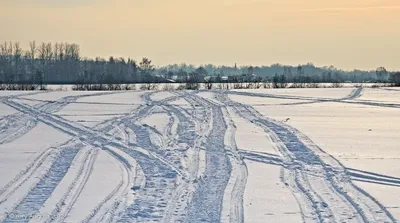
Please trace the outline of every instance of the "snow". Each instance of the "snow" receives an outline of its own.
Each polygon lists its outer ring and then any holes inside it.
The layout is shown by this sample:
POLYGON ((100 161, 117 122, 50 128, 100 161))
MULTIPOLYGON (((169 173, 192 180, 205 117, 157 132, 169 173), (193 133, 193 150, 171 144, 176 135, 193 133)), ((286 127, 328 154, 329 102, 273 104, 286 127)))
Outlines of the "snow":
POLYGON ((164 113, 155 113, 146 117, 141 120, 141 123, 145 124, 151 127, 154 127, 158 132, 163 133, 166 129, 168 125, 169 121, 169 116, 164 113))
POLYGON ((151 95, 152 100, 156 101, 160 101, 168 98, 173 96, 175 95, 169 92, 161 91, 163 92, 158 92, 151 95))
POLYGON ((205 91, 197 93, 197 95, 213 102, 214 103, 221 105, 222 105, 222 103, 215 99, 215 92, 212 92, 205 91))
POLYGON ((20 98, 35 100, 37 100, 39 104, 39 102, 48 101, 55 101, 60 99, 64 97, 71 96, 77 96, 95 94, 99 92, 93 91, 52 91, 50 92, 44 93, 31 95, 27 96, 23 96, 20 98))
POLYGON ((285 185, 277 180, 280 176, 280 167, 271 165, 270 166, 251 161, 246 161, 249 174, 244 195, 244 212, 246 221, 257 223, 264 223, 268 218, 268 222, 286 223, 287 222, 301 222, 301 215, 299 207, 295 199, 285 185))
POLYGON ((180 106, 183 107, 188 107, 190 106, 189 102, 188 102, 184 99, 180 98, 182 99, 179 99, 169 103, 169 104, 174 105, 180 106))
POLYGON ((68 222, 79 222, 85 219, 93 208, 94 208, 106 198, 118 185, 123 179, 121 171, 116 160, 110 155, 104 151, 100 151, 95 164, 92 172, 87 183, 67 217, 65 221, 68 222), (105 172, 109 173, 105 179, 104 176, 105 172))
POLYGON ((20 98, 22 99, 14 99, 14 101, 18 101, 17 102, 32 106, 33 106, 43 103, 43 102, 35 100, 31 100, 20 98))
POLYGON ((0 145, 0 188, 2 187, 22 170, 26 166, 40 153, 45 150, 51 147, 59 145, 70 138, 63 133, 56 130, 44 124, 40 123, 27 133, 14 141, 6 144, 0 145))
MULTIPOLYGON (((54 208, 60 205, 60 200, 62 200, 61 205, 65 205, 65 196, 71 195, 71 185, 75 180, 76 177, 81 174, 80 169, 83 164, 84 164, 86 156, 88 152, 88 149, 81 149, 76 156, 68 170, 66 174, 58 184, 54 191, 52 192, 52 196, 48 199, 46 201, 40 209, 37 215, 40 216, 51 216, 54 208)), ((43 219, 37 218, 38 222, 43 221, 43 219)))
POLYGON ((371 88, 357 89, 349 87, 338 89, 329 88, 313 89, 271 89, 216 91, 140 91, 94 92, 53 91, 43 92, 0 92, 0 97, 4 97, 0 106, 0 222, 28 222, 27 216, 35 216, 30 222, 252 222, 393 222, 400 221, 400 151, 398 147, 398 136, 400 132, 400 91, 390 88, 371 88))
POLYGON ((16 113, 18 112, 14 109, 2 103, 0 103, 0 116, 3 120, 4 116, 11 115, 16 113))
POLYGON ((101 93, 105 95, 97 95, 88 97, 84 97, 79 99, 78 102, 97 103, 123 104, 128 105, 136 104, 140 102, 140 98, 143 93, 144 92, 131 91, 127 91, 129 92, 98 92, 96 93, 101 93))
MULTIPOLYGON (((330 103, 326 103, 315 104, 293 107, 289 106, 281 107, 256 107, 261 113, 277 120, 283 120, 290 118, 288 123, 307 135, 317 144, 330 154, 336 156, 340 160, 353 159, 350 163, 357 163, 354 159, 379 158, 385 159, 396 158, 400 157, 400 150, 398 150, 397 138, 400 131, 400 126, 391 123, 400 123, 400 109, 374 107, 361 105, 330 103)), ((375 166, 370 166, 376 171, 375 166)))
POLYGON ((390 212, 394 215, 396 219, 400 219, 400 211, 399 198, 398 194, 400 193, 400 188, 398 187, 388 186, 377 184, 366 183, 360 182, 356 182, 356 184, 367 191, 374 197, 383 203, 390 212))
POLYGON ((284 89, 247 89, 231 90, 234 92, 243 92, 262 95, 263 94, 270 94, 278 96, 292 96, 302 98, 302 97, 317 98, 326 98, 335 99, 344 97, 350 94, 350 92, 354 89, 352 88, 311 88, 295 89, 286 88, 284 89))
POLYGON ((395 103, 400 104, 400 90, 398 91, 392 88, 383 89, 377 88, 371 88, 369 89, 365 89, 360 99, 365 100, 375 101, 379 102, 388 103, 395 103))
POLYGON ((0 91, 0 97, 16 96, 20 96, 34 92, 32 91, 0 91))
POLYGON ((68 104, 65 108, 58 112, 56 114, 66 119, 71 121, 82 122, 86 125, 91 126, 98 124, 106 120, 112 119, 112 118, 123 115, 129 112, 138 106, 130 105, 115 105, 111 106, 106 104, 87 104, 75 103, 73 104, 68 104))
POLYGON ((246 104, 254 106, 273 105, 277 105, 293 103, 302 102, 308 102, 305 100, 298 100, 284 99, 270 98, 266 98, 249 96, 235 95, 231 95, 230 98, 235 101, 237 102, 246 104))
POLYGON ((247 122, 239 117, 232 114, 232 119, 234 122, 237 129, 236 132, 236 138, 235 136, 237 147, 244 151, 245 151, 274 154, 274 155, 278 155, 273 145, 267 135, 262 129, 257 126, 251 124, 251 123, 247 122))
MULTIPOLYGON (((395 108, 342 103, 327 102, 302 105, 288 106, 255 106, 254 108, 264 115, 279 121, 284 121, 289 118, 288 124, 296 128, 309 137, 319 146, 339 160, 345 167, 400 178, 400 167, 398 164, 400 157, 400 150, 398 150, 398 136, 400 132, 400 126, 392 124, 395 123, 400 123, 400 110, 395 108)), ((386 207, 400 206, 400 201, 397 199, 382 199, 384 192, 378 189, 396 191, 392 186, 385 186, 374 184, 358 183, 360 187, 373 195, 375 194, 379 195, 377 199, 383 203, 386 207)), ((382 103, 391 103, 395 101, 393 96, 386 92, 378 89, 364 89, 359 100, 365 99, 372 100, 382 103)), ((393 214, 398 220, 400 217, 399 212, 394 210, 393 214)), ((248 100, 246 104, 252 104, 254 101, 248 100)), ((368 177, 362 180, 371 181, 368 177)), ((384 182, 384 180, 378 180, 378 182, 384 182)), ((352 101, 358 102, 358 99, 352 101)), ((399 193, 398 190, 394 194, 399 193)))

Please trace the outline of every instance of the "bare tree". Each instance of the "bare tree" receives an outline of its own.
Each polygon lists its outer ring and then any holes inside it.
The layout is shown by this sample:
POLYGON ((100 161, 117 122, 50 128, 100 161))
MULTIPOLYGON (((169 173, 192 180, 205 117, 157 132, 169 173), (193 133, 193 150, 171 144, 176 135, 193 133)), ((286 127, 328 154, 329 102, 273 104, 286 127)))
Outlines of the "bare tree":
POLYGON ((36 43, 37 42, 33 41, 29 43, 29 53, 31 61, 32 63, 35 58, 36 52, 37 50, 36 43))
MULTIPOLYGON (((13 49, 14 63, 14 67, 15 65, 14 71, 18 79, 18 83, 19 81, 22 87, 23 86, 24 78, 24 73, 21 64, 21 59, 23 52, 19 42, 15 42, 14 45, 13 49)), ((24 88, 23 90, 25 90, 24 88)))

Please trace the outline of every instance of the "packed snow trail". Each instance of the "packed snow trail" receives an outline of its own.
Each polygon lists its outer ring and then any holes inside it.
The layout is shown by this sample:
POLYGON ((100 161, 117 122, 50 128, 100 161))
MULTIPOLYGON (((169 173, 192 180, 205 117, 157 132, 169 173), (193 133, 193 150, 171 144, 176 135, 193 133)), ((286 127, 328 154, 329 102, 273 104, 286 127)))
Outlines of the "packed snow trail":
POLYGON ((0 121, 0 144, 10 143, 11 142, 19 138, 27 133, 33 129, 37 124, 36 120, 30 117, 23 114, 14 114, 16 115, 11 115, 6 117, 0 121))
POLYGON ((186 222, 220 222, 221 218, 221 214, 223 195, 230 176, 231 169, 231 165, 225 152, 224 137, 227 127, 220 107, 203 99, 195 98, 195 96, 187 94, 185 97, 192 97, 198 100, 199 104, 206 106, 212 111, 212 119, 211 117, 212 128, 205 145, 206 151, 206 165, 203 179, 199 181, 188 209, 188 216, 186 222))
POLYGON ((52 211, 50 215, 51 217, 47 218, 44 222, 63 222, 67 218, 69 213, 76 201, 80 195, 84 187, 88 181, 91 174, 92 174, 93 168, 97 158, 99 151, 98 149, 94 149, 89 147, 88 151, 85 151, 85 157, 77 174, 74 179, 69 186, 67 191, 63 196, 58 202, 55 207, 52 211))
POLYGON ((126 207, 127 197, 133 187, 137 187, 143 182, 140 178, 136 183, 136 179, 142 177, 139 173, 141 169, 137 165, 136 161, 128 155, 116 149, 110 148, 104 148, 106 152, 107 152, 118 161, 121 170, 122 176, 121 180, 111 193, 106 196, 88 215, 82 222, 83 223, 94 222, 92 223, 103 222, 113 222, 117 214, 122 208, 123 211, 126 207))
POLYGON ((344 97, 336 99, 332 98, 311 97, 303 96, 298 96, 282 95, 276 94, 258 93, 252 92, 232 91, 234 90, 224 92, 225 94, 234 95, 248 96, 252 97, 271 98, 280 99, 301 100, 308 100, 314 102, 312 103, 319 102, 325 102, 336 101, 349 100, 354 99, 360 97, 363 90, 363 88, 359 87, 361 88, 356 88, 348 95, 344 97))
POLYGON ((169 139, 169 148, 175 148, 171 152, 178 155, 182 159, 182 163, 189 174, 190 182, 182 181, 177 185, 177 189, 173 197, 178 202, 172 202, 169 206, 165 216, 162 220, 162 222, 186 222, 188 206, 192 198, 196 183, 203 177, 204 170, 203 145, 212 128, 207 121, 211 118, 211 111, 203 106, 198 106, 199 103, 191 97, 186 97, 182 94, 177 92, 171 92, 174 96, 152 103, 161 106, 167 113, 172 118, 169 125, 164 135, 169 139), (180 106, 168 104, 180 98, 182 98, 190 104, 191 108, 184 109, 180 106))
MULTIPOLYGON (((23 113, 18 115, 30 120, 42 122, 72 136, 72 140, 68 141, 59 149, 50 148, 39 154, 28 166, 32 168, 24 170, 0 191, 0 207, 7 207, 8 215, 0 214, 5 222, 29 222, 31 216, 40 218, 42 212, 41 208, 50 197, 58 204, 48 209, 52 212, 42 222, 65 222, 91 175, 96 158, 98 149, 104 150, 120 164, 121 180, 106 197, 82 218, 83 222, 247 222, 243 212, 243 194, 247 178, 246 159, 270 165, 282 166, 281 179, 292 192, 299 204, 304 222, 396 222, 386 208, 370 195, 352 183, 351 180, 378 183, 393 186, 400 185, 399 178, 344 167, 335 159, 323 151, 308 138, 297 130, 287 125, 262 116, 251 107, 231 101, 226 94, 217 94, 216 101, 197 95, 198 91, 193 92, 173 92, 174 96, 157 101, 151 99, 152 92, 143 94, 142 99, 144 103, 132 112, 106 121, 92 128, 66 120, 59 116, 51 114, 60 110, 70 103, 78 103, 77 98, 114 93, 112 92, 64 97, 59 100, 30 106, 8 97, 1 100, 7 105, 23 113), (249 122, 262 128, 274 142, 281 156, 266 153, 249 151, 237 147, 235 139, 236 127, 229 114, 236 113, 249 122), (169 119, 165 130, 161 131, 155 127, 144 124, 143 119, 156 113, 165 114, 169 119), (28 184, 33 186, 22 197, 11 205, 11 196, 25 188, 28 184), (67 192, 58 198, 52 194, 62 180, 67 192), (70 166, 78 163, 76 170, 77 174, 68 181, 64 176, 71 173, 70 166), (184 99, 189 105, 178 105, 168 104, 179 99, 184 99), (201 168, 200 153, 205 154, 205 166, 201 168), (68 148, 78 150, 75 155, 64 150, 68 148), (83 162, 74 162, 78 155, 83 162), (64 156, 65 160, 60 160, 61 152, 64 156), (38 178, 35 184, 32 178, 38 178)), ((306 101, 292 104, 325 102, 358 103, 357 98, 362 94, 362 89, 358 88, 345 98, 335 99, 292 97, 306 101)), ((277 96, 282 99, 287 96, 277 96)))
MULTIPOLYGON (((37 124, 37 120, 25 114, 17 113, 5 117, 0 120, 0 144, 9 143, 19 138, 27 133, 33 129, 37 124)), ((55 113, 63 108, 67 105, 71 103, 75 102, 80 98, 92 96, 98 96, 102 95, 115 94, 115 92, 102 92, 98 93, 90 94, 86 94, 75 96, 68 96, 61 99, 57 101, 39 101, 43 103, 36 104, 35 107, 44 112, 49 113, 55 113)), ((23 96, 27 96, 46 93, 47 92, 36 92, 34 93, 25 94, 19 95, 9 96, 4 99, 7 100, 14 99, 14 98, 18 99, 22 97, 25 100, 31 100, 23 97, 23 96)))
POLYGON ((282 123, 277 122, 262 116, 252 108, 232 101, 224 94, 217 96, 220 101, 228 106, 232 106, 240 116, 261 127, 268 133, 275 135, 278 142, 283 144, 284 148, 280 150, 285 157, 290 157, 291 161, 288 163, 286 168, 295 172, 295 180, 299 188, 311 202, 318 222, 333 221, 344 222, 396 222, 392 215, 375 199, 367 193, 354 185, 349 178, 344 167, 335 159, 331 156, 327 154, 316 145, 312 141, 297 130, 282 123))
POLYGON ((226 91, 223 93, 230 95, 236 95, 254 97, 268 98, 288 100, 301 100, 301 102, 282 103, 269 105, 262 105, 265 106, 288 105, 304 105, 317 103, 330 102, 343 102, 347 103, 348 101, 345 100, 352 100, 360 97, 362 93, 363 89, 364 88, 355 88, 350 94, 344 97, 336 99, 332 98, 309 97, 301 96, 296 96, 280 95, 274 94, 256 93, 250 92, 230 91, 226 91))
POLYGON ((70 147, 66 146, 61 149, 48 172, 46 174, 39 182, 28 194, 15 208, 13 211, 8 214, 4 221, 5 223, 12 222, 29 222, 29 218, 35 215, 43 205, 47 199, 51 194, 57 186, 67 172, 70 166, 76 155, 80 149, 78 146, 70 147), (19 216, 24 217, 20 220, 19 216))
POLYGON ((221 222, 244 222, 244 210, 243 203, 244 195, 248 174, 248 170, 241 153, 237 146, 236 141, 236 127, 227 108, 222 108, 223 116, 227 125, 227 129, 225 137, 225 144, 227 148, 230 153, 230 161, 232 168, 231 174, 224 196, 224 201, 221 212, 222 216, 221 218, 221 222))
MULTIPOLYGON (((6 116, 0 120, 0 144, 9 143, 19 138, 35 128, 37 124, 37 120, 25 114, 17 113, 15 114, 6 116)), ((17 95, 13 95, 4 97, 0 97, 0 101, 5 101, 23 96, 27 96, 45 93, 46 92, 35 92, 31 93, 17 95)), ((42 106, 46 106, 49 102, 42 104, 42 106)))
MULTIPOLYGON (((14 108, 31 116, 38 118, 38 120, 63 132, 72 136, 77 137, 82 141, 91 144, 96 145, 112 145, 117 147, 121 149, 124 148, 129 148, 131 147, 117 140, 112 137, 107 136, 102 132, 98 131, 64 119, 58 116, 53 115, 46 113, 42 113, 33 107, 17 103, 13 101, 7 101, 6 104, 14 108)), ((147 156, 151 156, 160 162, 165 164, 174 170, 180 175, 184 175, 184 173, 178 169, 162 157, 153 152, 145 150, 136 144, 135 151, 147 156)))
MULTIPOLYGON (((133 150, 128 148, 128 146, 116 141, 108 139, 92 130, 86 130, 86 128, 77 124, 73 124, 59 117, 55 117, 49 114, 43 114, 43 117, 38 111, 31 107, 16 103, 16 102, 7 101, 8 104, 13 107, 35 117, 40 117, 39 119, 43 122, 74 136, 79 134, 81 140, 90 144, 98 145, 102 143, 106 145, 111 143, 128 154, 137 159, 140 164, 141 165, 146 167, 147 175, 150 176, 147 184, 150 189, 148 191, 142 190, 146 193, 152 190, 151 186, 155 183, 150 180, 151 176, 154 176, 158 178, 157 183, 161 183, 158 188, 161 188, 162 190, 153 192, 161 195, 166 194, 170 192, 162 191, 164 188, 167 190, 173 190, 174 188, 165 188, 164 179, 167 178, 167 181, 175 181, 176 173, 176 168, 169 169, 168 166, 163 165, 169 162, 159 162, 163 159, 157 155, 150 155, 149 152, 133 150), (159 163, 162 165, 154 165, 159 163)), ((161 199, 161 204, 158 205, 158 209, 165 206, 161 199)), ((135 207, 141 208, 142 205, 137 205, 132 207, 136 212, 135 207)), ((169 182, 170 185, 174 185, 174 182, 169 182)), ((135 216, 139 216, 140 214, 135 213, 135 216)), ((126 215, 131 218, 132 216, 126 215)), ((123 221, 124 217, 120 220, 123 221)), ((128 213, 130 210, 128 207, 128 213)), ((155 217, 159 219, 159 216, 155 217)))
MULTIPOLYGON (((134 189, 136 192, 134 203, 125 209, 117 221, 118 222, 129 222, 133 219, 139 222, 161 221, 169 205, 172 201, 171 199, 178 183, 178 176, 175 171, 152 157, 128 148, 121 148, 125 153, 133 157, 141 168, 145 177, 145 184, 134 189)), ((137 123, 138 119, 142 119, 151 114, 153 108, 152 104, 147 106, 144 106, 137 110, 133 116, 122 117, 119 122, 132 129, 136 136, 136 140, 138 145, 147 150, 164 155, 162 150, 152 143, 150 139, 150 134, 151 128, 143 126, 137 123)), ((145 94, 143 97, 147 103, 152 103, 149 100, 149 94, 145 94)), ((174 157, 164 156, 170 162, 174 157)), ((170 164, 174 165, 175 161, 170 164)))

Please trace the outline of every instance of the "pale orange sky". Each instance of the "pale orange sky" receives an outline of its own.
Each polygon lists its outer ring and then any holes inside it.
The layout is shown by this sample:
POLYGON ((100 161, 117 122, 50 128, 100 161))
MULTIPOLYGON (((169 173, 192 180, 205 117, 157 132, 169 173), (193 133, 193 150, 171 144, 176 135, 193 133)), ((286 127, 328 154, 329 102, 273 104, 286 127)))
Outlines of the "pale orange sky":
POLYGON ((104 57, 113 56, 131 57, 138 59, 144 56, 149 57, 157 65, 184 62, 194 64, 203 64, 208 63, 232 65, 236 63, 240 65, 267 65, 276 63, 296 65, 302 63, 312 62, 318 65, 332 65, 345 69, 373 69, 382 65, 390 69, 400 69, 400 2, 396 0, 267 0, 140 0, 0 0, 0 41, 19 41, 23 46, 27 46, 30 40, 58 42, 74 42, 80 44, 82 54, 89 57, 100 56, 104 57))

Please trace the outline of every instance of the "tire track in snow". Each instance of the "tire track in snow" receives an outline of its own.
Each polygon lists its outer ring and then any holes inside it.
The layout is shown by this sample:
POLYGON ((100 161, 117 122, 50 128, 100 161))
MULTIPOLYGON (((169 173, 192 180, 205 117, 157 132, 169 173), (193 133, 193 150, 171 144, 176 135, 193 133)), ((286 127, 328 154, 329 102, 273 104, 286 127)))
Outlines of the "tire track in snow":
POLYGON ((144 173, 146 180, 145 184, 143 188, 134 188, 137 190, 137 194, 134 203, 125 210, 125 212, 117 222, 129 222, 133 219, 138 222, 159 221, 163 216, 164 210, 167 206, 168 202, 175 202, 170 200, 169 200, 175 187, 177 175, 175 171, 156 161, 153 157, 147 156, 132 149, 123 149, 123 151, 134 158, 142 169, 144 173))
POLYGON ((281 99, 302 100, 306 100, 306 102, 283 103, 270 105, 261 105, 264 106, 291 105, 301 105, 318 103, 327 102, 332 102, 348 104, 364 105, 369 106, 377 107, 400 108, 400 104, 386 103, 382 103, 369 101, 357 100, 362 94, 363 88, 360 87, 353 90, 349 95, 342 98, 335 99, 323 98, 318 98, 298 96, 276 95, 272 94, 256 93, 245 92, 231 91, 226 91, 225 94, 229 94, 245 96, 253 97, 272 98, 281 99))
POLYGON ((33 129, 37 124, 36 120, 28 116, 21 114, 14 114, 16 115, 11 115, 4 118, 0 123, 0 145, 3 144, 12 142, 24 135, 33 129))
MULTIPOLYGON (((108 93, 103 93, 84 95, 61 98, 62 99, 58 100, 62 102, 56 102, 58 101, 51 103, 52 102, 47 102, 36 107, 41 110, 40 111, 48 113, 49 112, 55 112, 60 110, 67 105, 67 104, 77 100, 79 98, 88 96, 92 96, 108 94, 109 94, 114 92, 106 92, 108 93)), ((69 204, 70 204, 69 209, 70 209, 77 198, 80 192, 83 188, 85 183, 90 175, 91 171, 90 172, 89 170, 89 174, 86 174, 83 183, 79 184, 78 191, 79 192, 75 193, 74 198, 69 204)), ((65 199, 62 199, 59 203, 57 207, 54 212, 59 211, 61 205, 59 204, 65 204, 65 199)), ((16 181, 20 178, 22 177, 18 176, 13 180, 16 181)), ((90 164, 91 166, 94 164, 94 160, 91 160, 90 164)), ((29 176, 25 178, 25 182, 29 177, 29 176)), ((30 117, 25 114, 24 113, 25 116, 30 117)), ((56 216, 54 213, 52 216, 56 216)), ((32 117, 36 117, 38 116, 34 116, 32 117)), ((9 183, 13 183, 15 182, 11 182, 9 183)), ((41 165, 36 166, 37 167, 41 165)))
POLYGON ((2 188, 0 190, 0 205, 6 201, 13 194, 29 180, 36 175, 40 178, 43 171, 48 171, 49 168, 41 166, 45 164, 51 164, 55 156, 57 147, 63 147, 71 141, 66 141, 68 142, 62 143, 44 150, 32 161, 16 176, 2 188))
MULTIPOLYGON (((196 134, 193 134, 194 126, 191 119, 186 112, 177 106, 166 105, 167 102, 174 101, 182 96, 174 96, 158 101, 151 101, 151 97, 142 97, 148 106, 158 106, 164 109, 164 111, 171 117, 165 132, 161 134, 148 126, 146 127, 149 132, 157 132, 158 135, 164 135, 162 141, 164 146, 166 145, 169 147, 167 152, 163 154, 164 151, 158 150, 159 154, 167 157, 173 163, 178 165, 178 168, 183 168, 180 163, 185 151, 190 148, 188 145, 196 144, 192 142, 196 139, 196 134), (175 124, 177 124, 177 135, 172 133, 172 129, 175 124), (167 139, 169 138, 173 138, 173 140, 167 139), (182 148, 182 146, 186 147, 188 148, 182 148)), ((185 213, 181 212, 186 208, 190 193, 190 184, 185 180, 178 179, 177 186, 171 197, 178 202, 169 202, 164 216, 161 221, 166 222, 178 222, 183 220, 185 213)), ((194 178, 189 171, 185 178, 194 178)), ((149 134, 144 134, 145 141, 150 142, 147 136, 149 134)), ((137 125, 132 128, 141 128, 137 125)))
MULTIPOLYGON (((118 146, 118 144, 113 144, 120 150, 134 158, 143 171, 146 178, 145 184, 141 187, 132 188, 137 194, 134 203, 128 207, 123 212, 118 214, 122 216, 116 221, 121 222, 131 221, 133 218, 137 221, 153 221, 162 217, 162 211, 166 206, 167 202, 169 202, 168 197, 174 188, 175 182, 178 175, 175 168, 169 168, 168 162, 159 162, 160 157, 151 155, 143 150, 157 152, 155 147, 149 139, 149 129, 135 123, 132 120, 145 117, 150 114, 153 106, 143 105, 134 114, 115 119, 112 123, 117 124, 122 123, 126 126, 132 127, 135 133, 138 144, 132 144, 133 147, 140 145, 140 147, 144 147, 142 152, 133 149, 128 146, 118 146), (154 198, 153 202, 147 200, 148 196, 154 198)), ((95 218, 102 221, 106 221, 110 220, 110 211, 107 211, 106 215, 100 215, 100 218, 95 218)), ((111 208, 111 212, 117 211, 117 204, 111 208)), ((103 124, 103 128, 111 130, 108 126, 103 124)), ((122 163, 126 163, 122 159, 118 158, 122 163)), ((92 220, 90 216, 87 220, 88 221, 92 220)), ((116 155, 114 150, 113 154, 116 155)), ((118 203, 121 201, 115 201, 118 203)))
MULTIPOLYGON (((145 166, 144 170, 145 174, 151 178, 159 178, 153 182, 150 180, 146 179, 146 185, 148 183, 159 184, 161 188, 157 193, 163 195, 172 193, 163 193, 167 190, 173 190, 173 187, 167 188, 161 178, 166 178, 169 185, 174 185, 175 179, 178 174, 184 177, 184 173, 176 168, 160 156, 142 148, 138 147, 134 150, 120 142, 116 141, 112 138, 107 137, 90 128, 90 130, 85 127, 78 124, 73 124, 59 117, 53 116, 49 114, 44 114, 39 112, 34 108, 20 104, 11 101, 7 101, 7 104, 19 110, 27 113, 35 117, 38 117, 39 120, 60 130, 74 136, 79 136, 79 139, 85 142, 94 143, 96 142, 101 145, 107 145, 109 144, 117 147, 138 160, 138 162, 141 166, 145 166)), ((154 211, 144 210, 144 213, 134 213, 137 209, 138 205, 134 206, 131 208, 127 208, 128 212, 127 216, 131 217, 132 212, 135 216, 154 217, 148 214, 156 212, 154 211)), ((165 208, 165 201, 161 200, 161 204, 158 205, 156 209, 160 209, 165 208)), ((154 194, 156 193, 150 188, 146 193, 150 191, 154 194)), ((140 208, 144 205, 139 205, 138 212, 141 212, 140 208)), ((153 204, 147 202, 151 205, 153 204)))
MULTIPOLYGON (((126 145, 112 137, 108 137, 102 132, 87 127, 80 124, 69 121, 57 116, 46 113, 42 113, 36 109, 30 106, 25 105, 12 101, 7 101, 6 104, 12 107, 31 116, 36 117, 40 121, 69 135, 72 135, 73 137, 77 137, 82 141, 86 143, 97 145, 111 145, 123 149, 130 148, 130 146, 126 145)), ((159 155, 151 151, 145 150, 141 147, 133 144, 133 146, 136 146, 136 151, 143 154, 143 155, 150 156, 167 166, 173 170, 178 174, 184 177, 186 174, 177 168, 169 162, 159 155)))
POLYGON ((190 175, 192 184, 185 181, 180 181, 176 191, 174 194, 173 199, 177 201, 170 204, 162 222, 184 222, 187 217, 186 210, 195 190, 195 184, 202 175, 204 170, 202 167, 203 165, 200 159, 200 155, 199 155, 202 144, 209 132, 211 127, 207 121, 210 117, 210 111, 203 106, 197 107, 198 103, 190 98, 174 92, 176 94, 176 98, 184 98, 193 108, 192 114, 190 114, 184 110, 180 106, 170 105, 163 105, 162 107, 166 110, 170 117, 176 117, 178 121, 176 130, 178 135, 173 137, 171 132, 173 123, 170 123, 167 129, 167 137, 171 138, 172 137, 177 138, 178 141, 173 145, 176 147, 180 147, 185 146, 184 151, 177 151, 181 153, 180 157, 188 157, 188 162, 189 166, 186 166, 190 175))
MULTIPOLYGON (((121 93, 119 92, 98 92, 100 93, 85 94, 73 96, 67 96, 55 101, 44 101, 44 104, 40 104, 36 106, 35 107, 44 112, 49 113, 55 113, 60 111, 69 104, 77 102, 80 99, 86 97, 100 96, 114 94, 121 93)), ((25 98, 24 98, 26 100, 30 100, 25 98)))
POLYGON ((354 88, 350 94, 344 97, 335 99, 336 98, 320 98, 314 97, 296 96, 282 95, 272 94, 258 93, 250 92, 230 91, 226 91, 223 93, 228 94, 253 97, 270 98, 278 99, 299 100, 306 100, 305 102, 301 102, 283 103, 268 105, 262 105, 265 106, 290 105, 302 105, 318 103, 329 102, 342 102, 346 100, 352 100, 357 98, 360 97, 363 90, 363 88, 354 88))
POLYGON ((243 162, 243 158, 238 150, 235 137, 236 137, 236 127, 233 121, 229 112, 226 108, 223 108, 223 116, 228 126, 226 134, 225 139, 227 139, 226 145, 228 149, 231 153, 231 156, 229 156, 232 167, 231 175, 226 189, 224 195, 224 202, 222 208, 221 215, 221 222, 244 222, 244 212, 243 203, 244 193, 248 175, 247 165, 243 162))
MULTIPOLYGON (((287 150, 286 145, 279 138, 276 134, 263 126, 255 122, 257 119, 248 109, 247 107, 241 104, 232 101, 228 98, 226 94, 217 94, 216 99, 221 102, 224 103, 232 109, 241 117, 245 120, 258 125, 268 134, 269 134, 270 140, 276 144, 278 152, 282 154, 284 163, 287 166, 285 170, 281 171, 281 181, 287 185, 299 203, 300 209, 302 212, 302 217, 304 222, 324 222, 320 205, 318 205, 322 202, 318 200, 319 196, 312 190, 310 189, 304 176, 301 175, 302 173, 297 165, 290 165, 293 163, 291 154, 287 150)), ((325 213, 329 212, 329 210, 326 210, 325 213)))
POLYGON ((356 221, 371 222, 395 222, 393 217, 380 203, 365 192, 354 186, 349 179, 344 167, 335 159, 323 151, 308 138, 295 129, 286 125, 263 117, 257 112, 250 107, 234 102, 225 97, 223 101, 219 96, 220 101, 234 107, 239 114, 251 122, 264 128, 266 132, 273 132, 284 146, 286 147, 288 155, 293 158, 292 165, 296 163, 296 172, 298 172, 308 179, 311 187, 307 188, 307 184, 300 183, 306 191, 312 191, 320 196, 324 200, 314 201, 311 199, 320 223, 329 219, 335 221, 349 221, 352 219, 356 221), (323 208, 333 207, 342 213, 334 212, 332 217, 325 218, 321 214, 321 204, 323 208), (319 173, 325 180, 321 182, 316 182, 308 176, 316 172, 319 173), (325 183, 325 188, 320 188, 320 183, 325 183), (341 203, 338 208, 338 202, 341 203))
POLYGON ((221 218, 221 213, 224 191, 229 180, 231 172, 231 164, 225 152, 224 137, 227 128, 221 108, 213 103, 205 100, 205 99, 186 93, 184 97, 189 97, 195 100, 201 105, 210 108, 212 113, 211 120, 212 128, 207 140, 205 147, 206 149, 206 165, 203 178, 199 182, 194 193, 188 209, 188 214, 186 222, 220 222, 221 218))
MULTIPOLYGON (((14 141, 27 133, 37 126, 37 120, 31 117, 24 114, 17 113, 12 115, 7 116, 0 121, 0 145, 14 141)), ((54 113, 59 111, 70 103, 74 102, 80 98, 84 97, 93 96, 97 96, 110 94, 114 94, 114 92, 101 92, 99 93, 82 95, 74 96, 68 96, 56 101, 45 101, 44 102, 34 106, 43 112, 50 113, 54 113)), ((20 97, 34 95, 42 92, 27 94, 17 95, 10 97, 5 100, 18 99, 31 100, 26 98, 22 98, 20 97)))
POLYGON ((48 218, 43 221, 43 219, 40 220, 46 223, 51 222, 63 222, 68 216, 68 214, 72 208, 87 182, 93 170, 94 164, 98 156, 98 149, 94 149, 90 148, 85 154, 85 158, 81 165, 80 169, 72 182, 69 186, 67 191, 65 192, 63 196, 58 202, 48 218))
POLYGON ((72 163, 80 148, 66 146, 61 148, 54 161, 51 167, 45 175, 39 182, 28 194, 15 208, 12 212, 7 215, 4 221, 5 223, 12 222, 29 222, 29 217, 33 216, 37 213, 54 190, 67 172, 72 163), (25 218, 23 219, 14 216, 22 216, 25 218))
POLYGON ((105 151, 112 156, 117 160, 121 169, 122 175, 122 179, 114 190, 100 203, 96 206, 88 216, 81 223, 95 222, 93 223, 101 222, 112 222, 119 209, 125 209, 126 197, 133 187, 140 187, 141 181, 135 182, 134 176, 137 177, 139 171, 136 169, 141 168, 136 165, 136 161, 127 155, 128 154, 123 153, 117 149, 105 147, 105 151), (135 168, 135 170, 132 169, 135 168))
MULTIPOLYGON (((1 119, 0 120, 0 145, 3 144, 12 142, 26 134, 34 128, 36 127, 37 123, 36 119, 33 118, 20 113, 14 113, 16 114, 9 115, 1 119)), ((22 96, 28 96, 45 93, 47 92, 33 92, 31 93, 23 94, 0 97, 0 101, 3 102, 12 99, 18 99, 22 96)), ((47 103, 43 104, 44 107, 47 103)))

